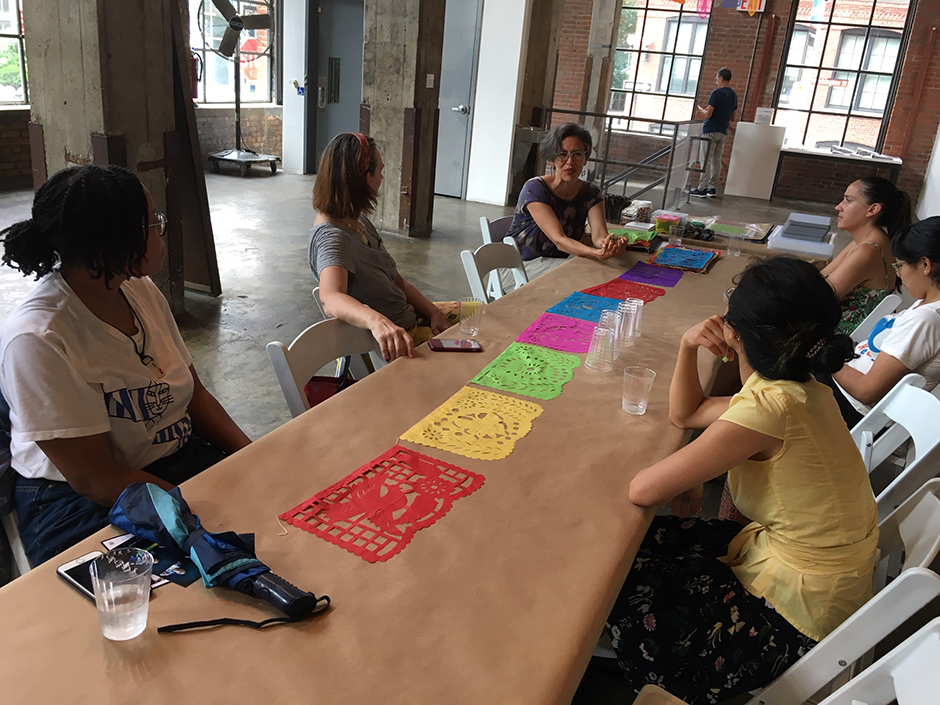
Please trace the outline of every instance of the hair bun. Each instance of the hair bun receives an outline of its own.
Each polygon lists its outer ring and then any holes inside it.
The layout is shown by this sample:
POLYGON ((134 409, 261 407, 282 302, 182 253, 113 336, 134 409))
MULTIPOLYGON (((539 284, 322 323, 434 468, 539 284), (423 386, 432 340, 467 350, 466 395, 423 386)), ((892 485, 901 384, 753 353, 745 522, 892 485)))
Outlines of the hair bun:
POLYGON ((810 351, 816 350, 814 354, 807 353, 810 369, 831 374, 841 369, 845 363, 855 357, 854 344, 850 336, 843 334, 837 334, 827 339, 822 339, 813 346, 810 351))

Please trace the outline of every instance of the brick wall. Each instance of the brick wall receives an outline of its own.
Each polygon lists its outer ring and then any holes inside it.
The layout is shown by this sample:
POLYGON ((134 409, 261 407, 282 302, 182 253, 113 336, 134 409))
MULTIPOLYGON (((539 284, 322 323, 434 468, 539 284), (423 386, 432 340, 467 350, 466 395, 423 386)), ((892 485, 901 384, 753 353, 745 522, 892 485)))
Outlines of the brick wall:
MULTIPOLYGON (((768 0, 763 19, 729 8, 722 8, 717 0, 712 9, 709 35, 697 101, 704 104, 714 86, 714 77, 720 67, 727 66, 733 73, 732 85, 745 109, 738 119, 752 121, 756 107, 772 105, 784 45, 792 0, 768 0), (769 56, 764 74, 760 76, 761 60, 769 41, 769 56), (770 16, 776 17, 774 30, 769 32, 770 16), (748 96, 743 95, 750 74, 748 96)), ((940 0, 920 0, 915 15, 892 113, 888 120, 887 136, 882 150, 885 154, 902 157, 904 163, 899 180, 899 187, 908 191, 916 204, 922 187, 940 119, 940 32, 929 52, 928 47, 930 32, 940 14, 940 0), (919 105, 914 106, 914 90, 921 72, 926 76, 919 105), (913 118, 913 127, 909 140, 904 144, 907 128, 913 118)), ((778 189, 779 196, 817 201, 838 201, 847 183, 876 170, 871 167, 835 164, 823 160, 799 157, 784 158, 778 189)), ((554 106, 578 110, 583 90, 587 37, 593 4, 584 0, 567 0, 563 22, 567 41, 562 44, 554 106)), ((849 140, 863 144, 872 139, 874 121, 855 121, 850 127, 849 140)), ((732 125, 723 157, 721 184, 727 172, 734 135, 732 125)), ((817 102, 825 100, 826 90, 817 91, 817 102)))
MULTIPOLYGON (((243 106, 241 111, 242 121, 242 136, 245 146, 257 152, 278 156, 282 156, 282 107, 247 107, 243 106)), ((196 107, 196 120, 201 152, 204 164, 209 153, 221 151, 235 147, 235 121, 233 108, 207 107, 196 107)))
MULTIPOLYGON (((582 104, 586 99, 585 90, 585 73, 593 7, 593 0, 566 0, 561 30, 555 88, 554 108, 570 110, 583 110, 582 104)), ((565 116, 559 116, 555 123, 566 122, 565 116)))
POLYGON ((11 190, 32 187, 32 178, 28 130, 28 124, 30 117, 30 112, 28 108, 18 108, 14 109, 0 109, 0 190, 11 190))

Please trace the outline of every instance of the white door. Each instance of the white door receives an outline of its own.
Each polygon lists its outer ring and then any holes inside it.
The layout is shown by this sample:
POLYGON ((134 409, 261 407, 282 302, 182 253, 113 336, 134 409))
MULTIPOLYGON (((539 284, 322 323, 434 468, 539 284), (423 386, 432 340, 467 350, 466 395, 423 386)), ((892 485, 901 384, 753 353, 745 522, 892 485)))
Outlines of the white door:
POLYGON ((465 196, 472 119, 471 108, 473 100, 482 11, 482 0, 446 0, 442 66, 440 80, 438 148, 436 165, 435 194, 461 198, 465 196))

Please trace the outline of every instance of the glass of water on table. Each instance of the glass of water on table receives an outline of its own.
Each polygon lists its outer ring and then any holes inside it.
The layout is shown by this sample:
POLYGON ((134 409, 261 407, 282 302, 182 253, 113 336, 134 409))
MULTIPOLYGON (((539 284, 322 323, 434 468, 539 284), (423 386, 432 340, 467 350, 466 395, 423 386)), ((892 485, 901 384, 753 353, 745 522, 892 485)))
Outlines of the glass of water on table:
POLYGON ((138 548, 116 548, 92 561, 90 568, 96 603, 103 636, 109 640, 122 641, 131 639, 142 633, 146 627, 151 587, 151 576, 154 560, 150 553, 138 548))

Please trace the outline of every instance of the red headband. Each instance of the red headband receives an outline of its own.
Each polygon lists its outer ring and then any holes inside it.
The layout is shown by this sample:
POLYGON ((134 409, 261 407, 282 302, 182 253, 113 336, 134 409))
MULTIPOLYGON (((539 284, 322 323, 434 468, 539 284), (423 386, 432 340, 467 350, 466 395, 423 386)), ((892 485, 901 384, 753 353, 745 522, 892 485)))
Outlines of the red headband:
POLYGON ((371 149, 367 137, 361 133, 351 133, 356 137, 359 142, 361 148, 360 165, 360 170, 363 175, 367 173, 371 160, 371 149))

